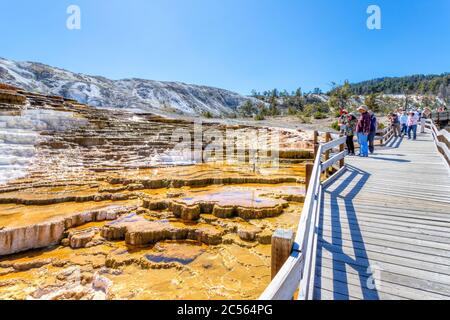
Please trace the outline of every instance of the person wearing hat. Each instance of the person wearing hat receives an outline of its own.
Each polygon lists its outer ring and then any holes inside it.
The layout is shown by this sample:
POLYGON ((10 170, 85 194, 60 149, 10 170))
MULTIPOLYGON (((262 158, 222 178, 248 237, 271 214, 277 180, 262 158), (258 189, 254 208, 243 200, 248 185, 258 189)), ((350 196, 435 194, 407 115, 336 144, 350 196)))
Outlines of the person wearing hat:
POLYGON ((409 113, 408 122, 408 139, 411 140, 412 132, 413 134, 413 140, 416 140, 417 138, 417 130, 419 118, 418 117, 414 111, 412 111, 409 113))
POLYGON ((346 129, 348 116, 348 111, 345 109, 343 109, 339 118, 338 123, 340 129, 340 133, 344 134, 346 133, 346 129))
POLYGON ((345 132, 347 139, 346 141, 348 153, 350 156, 354 156, 355 154, 354 138, 357 122, 358 122, 357 117, 355 113, 349 113, 346 128, 346 132, 345 132))
POLYGON ((390 118, 389 116, 391 126, 394 131, 395 137, 400 137, 401 135, 401 127, 400 120, 398 114, 394 113, 391 113, 390 118))
POLYGON ((367 106, 362 105, 358 109, 359 114, 360 112, 360 117, 357 124, 356 129, 357 136, 358 138, 358 142, 360 145, 360 152, 359 156, 364 157, 368 157, 369 153, 368 142, 368 137, 370 132, 371 118, 369 114, 367 106))

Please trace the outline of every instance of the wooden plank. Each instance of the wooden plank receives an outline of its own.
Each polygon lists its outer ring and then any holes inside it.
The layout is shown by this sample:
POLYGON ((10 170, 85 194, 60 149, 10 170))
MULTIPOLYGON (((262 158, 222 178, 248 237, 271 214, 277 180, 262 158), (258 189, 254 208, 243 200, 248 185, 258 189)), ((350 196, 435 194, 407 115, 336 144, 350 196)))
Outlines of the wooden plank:
POLYGON ((322 145, 322 153, 324 153, 324 154, 328 151, 339 146, 339 145, 347 143, 346 142, 346 138, 344 137, 337 139, 322 145))
MULTIPOLYGON (((395 241, 401 243, 406 243, 419 245, 423 246, 434 247, 446 250, 450 250, 450 243, 438 241, 434 241, 438 238, 434 237, 430 239, 422 239, 419 237, 412 235, 412 234, 408 236, 400 235, 395 232, 384 231, 386 232, 371 232, 364 235, 352 235, 354 240, 364 242, 364 237, 370 237, 375 239, 379 239, 395 241)), ((332 235, 335 237, 341 237, 345 235, 345 232, 339 232, 335 230, 333 231, 330 227, 324 226, 321 230, 322 237, 326 237, 332 235)))
MULTIPOLYGON (((362 209, 366 207, 375 206, 379 207, 382 210, 386 210, 390 209, 390 205, 394 202, 398 202, 398 196, 392 196, 385 194, 380 193, 372 192, 372 194, 361 193, 357 194, 356 193, 350 194, 340 194, 339 197, 347 197, 351 200, 351 196, 357 196, 356 200, 352 201, 352 203, 347 202, 348 206, 352 206, 356 209, 362 209), (377 196, 373 197, 375 193, 377 196)), ((425 217, 427 214, 427 209, 434 212, 435 215, 440 214, 444 217, 448 217, 450 216, 445 214, 448 212, 448 201, 440 199, 433 200, 426 202, 419 199, 415 197, 405 197, 404 201, 408 201, 409 208, 414 208, 415 211, 422 211, 425 217)))
POLYGON ((321 171, 323 172, 325 171, 336 163, 340 161, 345 158, 346 154, 346 151, 343 151, 334 156, 330 159, 321 164, 321 171))
POLYGON ((305 179, 306 191, 308 191, 311 179, 313 172, 314 164, 308 163, 306 163, 305 166, 305 179))
POLYGON ((322 186, 319 186, 318 195, 317 201, 314 202, 314 206, 313 210, 314 214, 311 219, 309 231, 308 244, 307 248, 303 250, 305 257, 305 261, 302 279, 300 283, 299 289, 298 300, 307 300, 312 298, 313 294, 313 290, 315 274, 315 267, 317 255, 317 248, 318 240, 317 242, 319 219, 319 213, 321 201, 323 193, 322 190, 322 186))
POLYGON ((355 254, 362 253, 365 251, 370 251, 414 259, 420 261, 433 262, 444 265, 450 266, 450 254, 448 251, 417 246, 406 245, 393 242, 387 242, 378 241, 374 242, 370 241, 361 242, 348 240, 343 238, 332 238, 325 242, 323 239, 319 239, 319 243, 324 246, 330 243, 340 243, 343 251, 347 248, 353 249, 355 254))
MULTIPOLYGON (((379 274, 378 276, 383 283, 390 283, 400 285, 411 288, 417 289, 423 292, 424 296, 429 293, 440 294, 447 296, 450 296, 450 285, 448 285, 437 282, 421 279, 416 277, 393 273, 385 270, 378 270, 379 274)), ((337 273, 346 273, 346 274, 362 276, 367 275, 367 268, 361 266, 353 265, 350 267, 340 264, 335 264, 331 259, 321 259, 317 265, 316 275, 319 279, 321 275, 321 269, 324 268, 333 269, 337 273)))
POLYGON ((406 275, 411 277, 415 277, 448 285, 450 285, 450 277, 449 275, 437 273, 429 270, 424 270, 405 266, 382 260, 371 260, 371 261, 360 259, 352 259, 346 255, 335 253, 330 253, 326 251, 321 251, 318 255, 318 259, 322 257, 333 261, 335 265, 341 264, 346 265, 363 267, 367 268, 372 265, 376 265, 383 270, 398 274, 406 275))
MULTIPOLYGON (((379 293, 390 294, 407 299, 424 300, 446 300, 450 299, 450 293, 447 295, 428 291, 424 292, 424 290, 396 283, 389 282, 385 280, 380 272, 380 277, 379 281, 375 281, 376 291, 379 293)), ((361 285, 361 282, 366 283, 372 283, 371 275, 350 273, 336 270, 323 266, 318 270, 320 276, 334 281, 347 282, 355 286, 361 285)), ((408 282, 416 280, 411 278, 410 278, 408 282)))
POLYGON ((319 135, 318 131, 314 131, 313 134, 314 153, 314 158, 316 158, 318 154, 319 140, 318 142, 319 135))
POLYGON ((441 205, 437 206, 432 204, 429 206, 421 206, 413 209, 395 208, 391 208, 380 202, 366 200, 364 203, 360 202, 357 206, 347 203, 342 204, 334 200, 326 199, 324 204, 327 206, 327 210, 340 210, 343 206, 347 212, 352 213, 360 212, 367 213, 375 213, 394 216, 415 217, 422 216, 424 220, 438 221, 443 222, 449 222, 450 215, 447 212, 447 205, 441 205))
POLYGON ((387 234, 395 234, 407 237, 411 236, 411 234, 415 234, 419 237, 424 236, 432 238, 444 238, 441 242, 450 244, 450 232, 444 231, 425 229, 416 228, 413 226, 409 226, 395 225, 391 224, 387 221, 384 223, 371 223, 361 224, 357 222, 350 223, 344 216, 341 220, 332 219, 325 217, 322 222, 322 226, 327 227, 331 227, 338 225, 342 232, 349 232, 352 230, 357 229, 362 232, 378 232, 381 230, 388 230, 387 234))
POLYGON ((327 278, 328 277, 321 277, 321 283, 320 288, 337 293, 343 296, 347 295, 356 299, 377 300, 383 299, 386 300, 406 300, 405 298, 389 293, 382 292, 378 292, 375 290, 368 290, 364 289, 359 285, 355 285, 351 283, 346 283, 327 278))
POLYGON ((342 295, 342 294, 321 288, 316 287, 314 291, 314 300, 323 300, 328 301, 335 300, 339 300, 343 301, 348 300, 361 300, 353 297, 349 297, 348 295, 342 295))
MULTIPOLYGON (((345 156, 340 160, 339 167, 339 168, 343 168, 345 165, 345 156)), ((345 148, 344 144, 342 144, 338 147, 340 147, 339 150, 340 153, 345 152, 345 148)), ((344 137, 342 134, 341 137, 344 137)))
POLYGON ((441 274, 450 276, 450 264, 441 264, 428 261, 420 260, 418 258, 404 257, 397 255, 390 254, 386 252, 381 253, 376 251, 372 251, 365 249, 356 249, 332 244, 325 242, 320 242, 321 246, 322 252, 326 251, 330 253, 335 257, 337 255, 345 255, 345 256, 355 260, 368 261, 368 266, 370 265, 369 261, 381 261, 412 268, 440 273, 441 274))
POLYGON ((304 260, 302 254, 296 251, 295 250, 288 260, 283 266, 271 283, 266 289, 259 299, 262 300, 292 300, 293 297, 298 288, 301 278, 301 271, 303 268, 303 264, 304 260))
POLYGON ((277 229, 272 237, 271 246, 271 271, 272 279, 274 279, 277 274, 287 260, 291 254, 295 236, 291 230, 277 229))
POLYGON ((400 242, 395 239, 386 239, 383 237, 365 236, 363 240, 361 239, 355 239, 349 234, 337 235, 320 233, 319 236, 320 241, 326 241, 330 243, 341 241, 343 243, 347 242, 351 242, 354 248, 358 248, 365 249, 365 244, 368 244, 378 246, 386 246, 390 248, 398 248, 402 250, 408 250, 414 252, 427 253, 433 255, 445 257, 450 257, 450 250, 447 248, 437 248, 431 247, 423 244, 418 244, 414 242, 410 242, 406 241, 400 242))
POLYGON ((445 222, 438 222, 425 220, 418 218, 413 219, 397 217, 389 215, 385 215, 376 213, 372 214, 365 214, 358 210, 358 217, 341 217, 343 216, 335 217, 330 217, 328 216, 324 218, 324 221, 330 221, 330 219, 332 223, 348 223, 348 224, 356 227, 359 225, 385 226, 389 228, 391 225, 395 227, 398 226, 416 229, 421 231, 424 230, 432 230, 446 232, 450 234, 450 225, 445 222))

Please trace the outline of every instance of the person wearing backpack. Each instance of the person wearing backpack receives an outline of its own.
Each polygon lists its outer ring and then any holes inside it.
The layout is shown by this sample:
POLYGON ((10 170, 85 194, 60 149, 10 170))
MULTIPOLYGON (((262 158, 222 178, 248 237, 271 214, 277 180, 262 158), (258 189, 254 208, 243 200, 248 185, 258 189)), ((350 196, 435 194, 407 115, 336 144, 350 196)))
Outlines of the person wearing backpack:
POLYGON ((395 137, 400 137, 401 135, 401 129, 399 116, 395 113, 392 113, 390 117, 391 127, 392 127, 394 131, 395 137))

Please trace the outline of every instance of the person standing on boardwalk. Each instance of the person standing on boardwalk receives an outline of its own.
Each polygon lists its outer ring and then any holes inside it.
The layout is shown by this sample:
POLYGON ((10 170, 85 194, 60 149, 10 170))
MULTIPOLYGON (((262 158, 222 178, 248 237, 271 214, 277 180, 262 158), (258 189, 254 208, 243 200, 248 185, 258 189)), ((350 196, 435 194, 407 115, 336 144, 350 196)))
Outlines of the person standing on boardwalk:
POLYGON ((357 122, 358 122, 357 117, 354 113, 350 113, 348 117, 346 128, 346 132, 345 133, 347 138, 346 142, 348 151, 349 156, 353 156, 355 155, 354 136, 356 128, 357 122))
POLYGON ((378 127, 378 122, 375 113, 371 111, 369 111, 371 123, 370 124, 370 131, 368 136, 369 148, 370 153, 373 154, 375 150, 375 146, 374 144, 377 131, 378 127))
POLYGON ((368 142, 368 138, 370 131, 370 127, 371 121, 370 116, 368 112, 368 108, 363 105, 358 108, 358 112, 360 113, 360 117, 357 124, 356 129, 357 136, 358 138, 358 142, 360 145, 360 152, 359 156, 364 157, 368 157, 369 155, 368 142))
POLYGON ((416 140, 417 138, 417 131, 418 121, 418 117, 414 111, 412 111, 409 113, 408 122, 408 139, 411 140, 412 132, 413 134, 413 140, 416 140))
POLYGON ((400 122, 398 114, 394 113, 393 112, 390 116, 390 122, 391 126, 394 131, 395 137, 400 137, 401 133, 400 126, 400 122))
POLYGON ((403 137, 407 135, 408 127, 408 116, 406 111, 404 111, 400 117, 399 119, 401 127, 401 137, 403 137))
POLYGON ((338 125, 340 129, 340 133, 343 134, 347 133, 346 132, 346 128, 348 119, 348 111, 344 109, 341 112, 341 114, 338 120, 338 125))

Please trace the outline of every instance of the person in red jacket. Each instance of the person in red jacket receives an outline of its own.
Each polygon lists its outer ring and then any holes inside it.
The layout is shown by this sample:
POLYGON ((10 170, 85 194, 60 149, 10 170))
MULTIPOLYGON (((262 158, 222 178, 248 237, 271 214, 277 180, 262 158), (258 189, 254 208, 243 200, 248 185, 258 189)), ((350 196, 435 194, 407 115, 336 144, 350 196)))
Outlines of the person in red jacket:
POLYGON ((364 157, 369 157, 368 137, 370 132, 371 120, 370 115, 368 111, 368 107, 363 105, 358 108, 358 112, 361 114, 356 127, 356 131, 358 139, 358 143, 360 144, 360 152, 359 156, 364 157))

